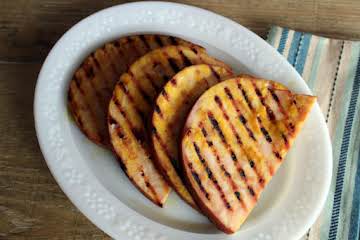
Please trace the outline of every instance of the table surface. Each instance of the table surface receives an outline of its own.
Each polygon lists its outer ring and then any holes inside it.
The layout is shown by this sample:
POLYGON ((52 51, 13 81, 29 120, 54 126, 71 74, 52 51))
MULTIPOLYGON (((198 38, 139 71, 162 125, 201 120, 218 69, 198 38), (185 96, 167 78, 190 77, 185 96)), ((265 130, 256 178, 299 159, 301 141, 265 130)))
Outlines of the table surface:
MULTIPOLYGON (((86 16, 99 10, 126 1, 112 1, 108 0, 96 1, 12 0, 1 0, 0 5, 0 98, 1 108, 0 119, 0 239, 35 239, 39 240, 68 239, 111 239, 97 228, 78 211, 67 198, 58 186, 48 169, 39 148, 35 133, 32 109, 34 89, 38 72, 45 57, 57 39, 74 24, 86 16)), ((241 1, 229 0, 224 1, 216 0, 189 1, 177 1, 190 4, 208 9, 230 18, 249 28, 264 38, 271 25, 278 25, 337 38, 352 39, 360 39, 360 1, 354 0, 341 1, 333 0, 305 0, 301 1, 291 0, 276 0, 272 1, 252 0, 241 1)))

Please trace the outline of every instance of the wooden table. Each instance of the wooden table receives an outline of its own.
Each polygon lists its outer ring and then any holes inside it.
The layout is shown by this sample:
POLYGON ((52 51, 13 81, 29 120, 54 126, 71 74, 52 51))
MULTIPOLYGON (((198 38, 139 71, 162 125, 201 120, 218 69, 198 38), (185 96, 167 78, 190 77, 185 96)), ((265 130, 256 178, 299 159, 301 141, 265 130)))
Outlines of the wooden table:
MULTIPOLYGON (((81 214, 70 202, 60 189, 51 175, 41 154, 35 134, 32 107, 34 89, 38 72, 46 55, 57 39, 74 24, 86 16, 99 10, 126 1, 97 1, 11 0, 1 0, 0 6, 0 134, 0 239, 34 239, 38 240, 73 239, 110 239, 81 214)), ((354 0, 341 1, 333 0, 307 0, 303 1, 289 0, 281 0, 269 1, 255 0, 237 1, 204 0, 195 2, 188 0, 182 2, 208 9, 230 18, 249 28, 264 37, 272 24, 303 30, 337 38, 360 39, 360 1, 354 0)))

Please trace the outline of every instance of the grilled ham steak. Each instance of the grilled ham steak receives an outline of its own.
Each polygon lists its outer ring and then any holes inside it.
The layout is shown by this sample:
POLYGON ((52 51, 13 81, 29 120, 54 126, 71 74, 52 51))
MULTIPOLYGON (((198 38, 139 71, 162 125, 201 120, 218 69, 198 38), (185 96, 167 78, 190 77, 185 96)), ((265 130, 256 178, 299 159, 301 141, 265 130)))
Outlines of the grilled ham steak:
POLYGON ((182 161, 185 177, 192 195, 201 209, 218 228, 226 233, 233 233, 238 230, 256 204, 262 192, 280 166, 317 98, 312 96, 294 94, 276 82, 254 78, 249 76, 243 76, 221 82, 208 90, 201 96, 192 109, 183 130, 182 149, 182 161))
POLYGON ((194 103, 202 93, 215 84, 223 80, 233 76, 232 72, 227 68, 202 64, 188 67, 177 73, 163 88, 156 100, 153 115, 152 114, 151 138, 155 155, 154 160, 163 175, 178 194, 183 199, 194 208, 197 209, 196 203, 195 203, 183 182, 179 165, 181 156, 179 156, 178 148, 181 137, 181 131, 186 119, 186 117, 194 103))
POLYGON ((179 45, 192 46, 194 45, 181 39, 169 36, 153 35, 138 35, 136 36, 124 37, 107 44, 97 50, 87 57, 80 67, 76 71, 70 83, 68 94, 68 103, 69 109, 78 126, 87 137, 95 143, 103 146, 110 147, 106 118, 108 106, 112 93, 113 89, 121 74, 127 71, 128 66, 141 56, 154 49, 169 45, 179 45))
POLYGON ((155 167, 151 153, 148 134, 149 130, 148 127, 153 109, 152 108, 155 98, 160 92, 167 81, 171 79, 178 72, 189 65, 204 63, 226 67, 225 64, 207 55, 204 49, 194 46, 195 47, 179 46, 169 46, 154 50, 140 58, 130 66, 128 71, 122 75, 116 85, 109 105, 108 120, 108 126, 112 145, 115 152, 121 161, 123 168, 127 175, 146 197, 161 207, 165 202, 170 191, 169 187, 155 167))

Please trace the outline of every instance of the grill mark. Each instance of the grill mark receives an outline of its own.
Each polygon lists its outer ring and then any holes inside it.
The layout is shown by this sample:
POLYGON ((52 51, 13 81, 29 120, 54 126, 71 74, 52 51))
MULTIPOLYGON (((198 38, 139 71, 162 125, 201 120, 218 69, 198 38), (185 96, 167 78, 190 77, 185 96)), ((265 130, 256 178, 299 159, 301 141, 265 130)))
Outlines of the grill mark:
MULTIPOLYGON (((272 96, 272 97, 276 102, 280 110, 284 115, 286 119, 288 118, 288 114, 287 113, 283 108, 278 97, 277 96, 273 88, 267 88, 270 93, 272 96)), ((286 122, 285 125, 288 131, 291 132, 292 132, 295 130, 293 124, 290 122, 291 123, 287 124, 288 121, 284 121, 286 122)), ((266 135, 264 135, 267 141, 269 142, 269 139, 271 143, 272 141, 272 140, 268 132, 267 132, 265 128, 260 130, 262 131, 261 132, 266 135)), ((284 141, 286 147, 288 148, 289 146, 288 140, 284 133, 279 130, 281 133, 282 138, 284 141)), ((278 160, 281 161, 283 160, 282 155, 281 157, 280 153, 275 150, 274 149, 273 153, 278 160)), ((270 171, 272 173, 274 172, 273 168, 271 168, 270 171)), ((260 118, 258 117, 259 124, 261 122, 260 118)))
POLYGON ((185 134, 183 135, 187 136, 190 136, 191 132, 191 129, 187 128, 184 129, 185 134))
POLYGON ((240 169, 239 173, 242 178, 246 181, 247 177, 246 179, 246 175, 243 169, 240 169))
POLYGON ((258 97, 262 98, 262 95, 260 91, 255 84, 255 83, 252 82, 253 86, 254 86, 255 92, 258 97))
POLYGON ((157 112, 162 118, 162 113, 160 108, 158 104, 156 103, 155 102, 154 108, 155 112, 157 112))
MULTIPOLYGON (((98 119, 94 111, 91 107, 91 106, 86 99, 84 90, 83 90, 78 78, 77 78, 76 74, 74 74, 73 79, 77 88, 78 89, 80 94, 83 95, 83 96, 85 100, 84 102, 86 106, 86 110, 87 108, 89 112, 93 122, 95 124, 96 128, 95 133, 99 139, 100 142, 103 142, 104 137, 102 133, 99 129, 101 129, 101 127, 99 125, 98 119)), ((91 82, 93 81, 88 81, 91 83, 90 86, 90 87, 94 89, 94 90, 96 94, 96 91, 92 83, 91 82)), ((97 98, 99 97, 97 96, 99 95, 95 94, 97 98)), ((93 134, 89 135, 90 136, 93 134)))
MULTIPOLYGON (((280 111, 285 117, 286 121, 285 119, 286 124, 285 125, 288 131, 294 131, 294 129, 290 127, 292 123, 287 124, 288 122, 287 120, 289 117, 288 113, 284 109, 280 101, 273 88, 268 88, 268 90, 270 93, 273 99, 275 100, 280 111)), ((283 132, 281 132, 282 138, 284 141, 286 147, 288 148, 289 146, 288 140, 287 139, 283 132)), ((273 84, 272 85, 273 87, 273 84)))
POLYGON ((249 100, 246 90, 244 89, 243 88, 240 82, 239 81, 238 79, 237 86, 239 90, 240 90, 243 97, 244 97, 245 101, 250 109, 253 110, 253 107, 250 101, 249 100))
POLYGON ((210 196, 208 192, 206 190, 202 184, 202 183, 197 172, 193 169, 192 164, 193 163, 188 163, 188 166, 195 181, 198 185, 200 189, 205 195, 205 197, 209 200, 210 200, 210 196))
POLYGON ((149 190, 154 196, 156 203, 162 207, 162 204, 157 193, 156 193, 155 189, 149 181, 148 177, 145 174, 143 169, 141 169, 141 175, 144 181, 146 186, 149 190))
MULTIPOLYGON (((82 79, 88 82, 91 88, 94 92, 97 99, 100 105, 101 104, 103 108, 103 109, 107 109, 107 107, 108 107, 106 102, 104 102, 104 99, 106 99, 106 97, 104 98, 103 99, 102 94, 96 90, 100 88, 98 87, 96 87, 94 82, 93 79, 95 78, 89 79, 86 75, 87 75, 85 70, 84 70, 86 79, 82 79)), ((74 77, 75 79, 75 81, 77 81, 77 84, 80 88, 81 86, 80 82, 78 82, 80 80, 76 77, 76 73, 74 77)), ((90 63, 86 63, 86 65, 90 65, 90 68, 93 69, 93 67, 90 63)), ((81 90, 84 96, 86 95, 82 88, 81 90)), ((91 58, 95 61, 96 59, 93 57, 91 58)), ((90 105, 87 106, 90 107, 90 105)), ((96 116, 95 112, 94 113, 96 116)))
POLYGON ((161 40, 159 36, 158 35, 154 35, 154 39, 157 44, 161 47, 165 46, 164 45, 161 40))
POLYGON ((145 76, 147 80, 148 79, 151 85, 155 90, 156 92, 160 92, 160 89, 162 89, 158 86, 157 86, 156 82, 151 75, 147 72, 145 72, 145 76))
POLYGON ((136 41, 131 37, 126 38, 128 39, 129 46, 133 51, 135 54, 135 56, 140 56, 142 55, 139 51, 136 45, 136 41))
MULTIPOLYGON (((224 117, 227 121, 231 129, 234 136, 238 139, 240 139, 240 137, 237 132, 236 133, 235 127, 229 119, 229 118, 224 108, 220 98, 217 96, 215 96, 215 101, 219 107, 224 116, 224 117)), ((247 180, 246 175, 243 169, 235 164, 234 165, 237 169, 240 175, 248 186, 249 186, 247 180)), ((225 145, 227 150, 230 151, 231 155, 233 154, 233 151, 230 145, 224 141, 223 140, 224 145, 225 145)), ((258 178, 258 179, 262 178, 259 172, 255 169, 253 168, 258 178)), ((245 154, 248 160, 249 159, 250 159, 248 155, 244 149, 243 150, 243 145, 240 145, 242 150, 245 154)))
POLYGON ((76 77, 76 73, 73 77, 74 83, 75 81, 76 86, 79 90, 81 94, 84 94, 84 92, 81 87, 81 85, 78 78, 76 77))
MULTIPOLYGON (((268 89, 271 94, 273 98, 277 103, 278 107, 279 108, 281 113, 285 116, 286 119, 288 119, 288 115, 287 111, 285 111, 280 101, 273 88, 268 88, 268 89)), ((291 132, 293 132, 295 130, 292 124, 293 123, 288 123, 290 124, 285 124, 288 131, 291 132), (290 131, 289 130, 290 128, 290 131)), ((287 148, 288 147, 289 147, 288 141, 286 137, 282 132, 282 137, 287 148)), ((288 122, 287 120, 286 123, 288 122)), ((273 87, 273 84, 272 85, 273 87)))
POLYGON ((180 50, 178 46, 177 49, 183 61, 185 66, 184 67, 190 66, 193 65, 191 61, 184 53, 181 49, 180 50))
POLYGON ((116 132, 119 138, 122 139, 126 136, 121 132, 119 128, 116 128, 116 132))
POLYGON ((248 190, 251 195, 251 196, 255 198, 256 201, 257 199, 257 197, 253 189, 251 188, 253 187, 248 186, 248 190))
POLYGON ((117 121, 111 116, 109 116, 108 119, 108 123, 111 125, 116 124, 114 125, 118 125, 117 121))
POLYGON ((237 199, 240 200, 241 198, 241 196, 240 192, 236 191, 234 193, 237 199))
MULTIPOLYGON (((234 126, 231 122, 224 108, 220 98, 216 95, 214 98, 221 111, 228 123, 231 129, 233 134, 236 138, 236 139, 240 139, 240 137, 236 131, 234 126)), ((226 142, 225 138, 221 140, 230 154, 234 162, 237 162, 238 161, 230 145, 226 142), (235 161, 234 159, 233 157, 235 157, 235 161)), ((234 163, 234 165, 242 178, 247 182, 246 176, 244 170, 240 167, 239 167, 234 163)))
MULTIPOLYGON (((231 122, 223 106, 221 99, 216 95, 214 98, 215 101, 219 107, 223 114, 225 119, 227 120, 230 125, 231 129, 233 134, 237 140, 237 142, 241 145, 243 145, 243 143, 240 137, 237 133, 234 126, 231 122)), ((233 159, 236 158, 235 154, 234 154, 232 149, 230 147, 231 151, 231 155, 233 159)), ((223 143, 227 145, 229 144, 225 141, 225 137, 222 137, 223 143)), ((219 126, 219 130, 221 130, 220 128, 219 126)), ((222 134, 222 131, 221 132, 222 134)), ((236 160, 237 162, 237 159, 236 160)))
POLYGON ((282 139, 283 139, 285 144, 287 148, 289 147, 289 143, 287 138, 282 132, 281 136, 282 134, 282 139))
POLYGON ((168 38, 170 42, 170 45, 178 45, 175 38, 173 36, 169 36, 168 38))
POLYGON ((117 98, 116 99, 116 94, 115 96, 114 94, 113 101, 120 113, 125 119, 128 123, 130 128, 132 128, 130 129, 134 128, 133 123, 132 125, 131 121, 128 121, 127 115, 125 111, 123 110, 121 105, 117 98))
POLYGON ((292 132, 296 131, 295 130, 295 125, 294 127, 293 123, 289 123, 289 127, 292 132))
POLYGON ((178 162, 175 159, 171 154, 169 150, 163 140, 158 133, 156 127, 152 126, 151 130, 153 135, 159 143, 166 156, 172 163, 174 167, 178 170, 179 170, 178 162))
MULTIPOLYGON (((202 133, 208 145, 211 149, 216 158, 217 162, 222 170, 226 176, 231 178, 231 176, 230 174, 225 168, 224 164, 222 164, 218 153, 217 154, 216 148, 211 147, 213 146, 213 145, 212 141, 207 139, 208 134, 203 126, 200 126, 202 130, 202 133)), ((233 187, 236 186, 231 179, 231 182, 233 187)))
POLYGON ((80 109, 76 101, 73 101, 73 97, 72 88, 70 87, 68 94, 68 103, 71 111, 75 120, 79 125, 82 130, 88 135, 91 135, 88 132, 88 130, 84 128, 83 120, 81 118, 80 109))
POLYGON ((259 179, 259 183, 264 189, 265 182, 266 181, 262 178, 259 179))
POLYGON ((255 141, 257 141, 255 137, 253 132, 251 130, 247 125, 246 122, 247 122, 246 120, 243 116, 242 114, 240 117, 240 120, 242 122, 246 129, 248 133, 248 134, 250 137, 251 138, 255 141), (245 122, 244 124, 242 120, 243 119, 245 120, 245 122), (242 117, 242 119, 241 118, 242 117))
POLYGON ((200 150, 198 146, 194 141, 193 144, 196 153, 201 163, 205 169, 208 168, 209 172, 210 170, 211 175, 207 174, 208 177, 213 183, 220 194, 221 199, 222 199, 224 204, 226 207, 226 208, 231 210, 231 206, 226 197, 223 190, 220 186, 218 182, 213 175, 210 169, 209 169, 205 160, 202 156, 200 150))
POLYGON ((135 110, 142 120, 144 122, 146 122, 146 118, 144 113, 139 109, 135 103, 135 102, 132 95, 130 93, 122 81, 118 81, 117 85, 118 85, 123 92, 127 97, 135 110))
MULTIPOLYGON (((280 104, 280 101, 278 97, 274 91, 273 88, 268 88, 268 90, 271 94, 272 98, 279 104, 280 104)), ((282 110, 282 105, 281 108, 282 110)))
POLYGON ((272 143, 272 139, 268 132, 265 128, 262 123, 262 121, 258 115, 257 118, 256 117, 258 124, 259 122, 260 128, 260 130, 265 138, 267 142, 272 143))
POLYGON ((257 176, 258 180, 258 182, 263 189, 265 186, 265 182, 263 176, 259 173, 255 163, 252 159, 248 158, 249 160, 248 159, 250 167, 252 168, 257 176))
MULTIPOLYGON (((122 130, 121 129, 120 124, 110 115, 109 114, 108 119, 109 124, 112 124, 110 125, 114 124, 117 126, 114 128, 117 135, 120 139, 124 139, 125 136, 122 130)), ((114 100, 115 105, 116 104, 116 100, 114 100)), ((122 114, 121 111, 120 113, 122 114)))
MULTIPOLYGON (((222 102, 219 96, 215 95, 214 98, 214 99, 217 104, 221 109, 222 111, 223 109, 224 111, 222 102)), ((229 120, 229 119, 228 115, 224 112, 223 111, 225 119, 228 120, 229 120)))
POLYGON ((295 107, 297 111, 298 113, 299 111, 299 107, 297 106, 297 102, 294 98, 294 97, 293 95, 293 100, 291 102, 295 107))
POLYGON ((124 55, 121 49, 121 44, 120 46, 119 40, 116 40, 112 42, 114 49, 117 54, 119 59, 122 59, 123 63, 127 65, 125 66, 128 67, 128 62, 124 57, 124 55))
POLYGON ((197 155, 201 163, 205 163, 205 160, 202 156, 200 152, 200 150, 198 146, 194 141, 193 144, 193 145, 197 155))
MULTIPOLYGON (((199 53, 199 49, 198 51, 197 47, 193 46, 190 46, 191 50, 194 52, 196 53, 194 54, 198 54, 199 53)), ((201 59, 201 56, 200 57, 201 59)))
POLYGON ((207 168, 205 169, 207 174, 208 174, 208 177, 211 178, 212 178, 212 174, 213 176, 212 172, 209 167, 205 167, 207 168))
MULTIPOLYGON (((256 118, 258 123, 259 123, 260 130, 264 136, 266 140, 266 141, 271 143, 272 141, 271 137, 268 134, 267 130, 263 127, 261 119, 258 117, 256 118), (269 136, 269 140, 267 137, 265 136, 269 136)), ((272 165, 268 165, 268 167, 271 177, 274 173, 274 169, 272 165)), ((273 152, 275 156, 276 151, 273 151, 273 152)), ((273 149, 273 146, 272 147, 273 149)))
MULTIPOLYGON (((225 168, 223 164, 222 163, 221 168, 223 171, 225 175, 226 176, 230 179, 231 179, 231 175, 225 168)), ((235 185, 236 184, 232 185, 235 186, 235 185)))
POLYGON ((249 160, 250 167, 253 168, 255 167, 255 164, 253 160, 249 160))
POLYGON ((213 113, 209 111, 208 114, 208 119, 209 119, 211 124, 213 127, 217 132, 222 140, 222 141, 226 142, 225 136, 224 135, 221 129, 220 129, 218 121, 214 118, 213 113))
POLYGON ((237 162, 238 160, 234 152, 232 150, 231 153, 231 157, 234 162, 237 162))
POLYGON ((255 141, 257 141, 255 137, 253 132, 251 130, 247 125, 247 121, 241 112, 236 103, 231 92, 228 87, 225 87, 224 90, 227 96, 231 101, 232 104, 236 111, 239 116, 239 119, 240 121, 243 125, 248 133, 249 137, 253 139, 255 141))
MULTIPOLYGON (((293 134, 294 130, 295 132, 295 127, 291 121, 286 127, 290 134, 293 134)), ((296 101, 294 98, 291 102, 290 100, 291 104, 291 105, 295 105, 295 107, 297 110, 298 111, 299 111, 298 107, 296 105, 296 101)), ((282 107, 283 107, 282 104, 278 104, 282 107)), ((288 115, 285 116, 288 117, 288 115)))
POLYGON ((277 159, 278 158, 281 162, 282 158, 281 155, 278 153, 280 152, 274 151, 274 153, 277 159))
POLYGON ((95 54, 94 51, 91 55, 91 57, 92 59, 95 64, 96 68, 100 69, 101 67, 101 66, 96 57, 95 58, 95 54))
MULTIPOLYGON (((164 66, 162 63, 156 60, 152 59, 153 61, 153 66, 154 70, 157 66, 160 66, 160 73, 159 71, 156 73, 159 73, 159 77, 162 79, 162 83, 159 84, 162 85, 158 88, 161 89, 164 84, 169 80, 169 77, 164 69, 168 67, 168 65, 164 66)), ((166 59, 169 59, 169 57, 165 51, 162 51, 162 52, 165 56, 166 59)), ((160 90, 157 90, 157 92, 160 92, 160 90)), ((154 83, 155 85, 155 82, 154 83)))
POLYGON ((139 35, 139 38, 143 43, 147 50, 147 51, 151 49, 151 48, 144 35, 139 35))
POLYGON ((263 134, 267 142, 268 141, 270 143, 272 143, 272 139, 267 130, 262 126, 260 129, 261 129, 261 131, 263 134))
POLYGON ((118 47, 116 49, 118 53, 119 57, 120 58, 121 58, 123 62, 126 66, 125 69, 129 69, 132 62, 128 55, 126 54, 125 54, 122 48, 120 43, 118 43, 118 47))
POLYGON ((264 103, 262 104, 267 106, 266 109, 268 115, 271 121, 275 121, 276 120, 275 116, 273 112, 267 104, 265 104, 264 100, 263 102, 264 103))
POLYGON ((170 81, 170 83, 174 86, 178 85, 177 84, 176 78, 172 78, 170 81))
POLYGON ((221 81, 221 78, 219 74, 217 73, 212 65, 209 65, 211 71, 213 76, 215 76, 217 82, 221 81))
MULTIPOLYGON (((246 157, 249 161, 250 167, 253 168, 254 171, 257 177, 262 188, 264 188, 264 182, 262 174, 258 171, 255 165, 254 161, 252 161, 250 157, 246 151, 244 150, 241 138, 240 137, 234 129, 233 132, 240 146, 242 151, 246 156, 246 157)), ((230 90, 228 89, 230 88, 225 87, 224 89, 227 96, 231 101, 232 104, 236 111, 239 115, 240 116, 239 119, 241 123, 245 124, 247 121, 243 116, 243 115, 240 110, 240 109, 236 103, 230 90)), ((255 138, 254 136, 254 140, 257 142, 255 138)), ((248 126, 243 125, 246 127, 248 126)), ((236 127, 232 128, 235 129, 235 128, 236 127)))
POLYGON ((203 134, 205 138, 209 135, 208 134, 206 130, 205 131, 204 127, 201 127, 202 134, 203 134))
POLYGON ((286 112, 283 107, 280 102, 280 101, 273 88, 268 88, 268 90, 270 93, 272 97, 275 101, 276 102, 278 107, 280 111, 285 117, 286 118, 288 118, 287 110, 286 112))
MULTIPOLYGON (((235 130, 235 128, 232 123, 231 123, 227 114, 226 113, 222 103, 219 97, 217 96, 215 96, 214 99, 217 104, 221 110, 226 120, 227 120, 230 125, 232 131, 236 138, 238 143, 241 145, 243 145, 242 141, 240 137, 235 130)), ((231 155, 234 161, 234 157, 236 162, 237 160, 236 155, 234 153, 232 149, 231 150, 231 155)), ((228 145, 228 144, 225 139, 225 137, 221 137, 222 140, 224 144, 228 145)))
POLYGON ((125 72, 126 65, 127 63, 123 56, 120 54, 122 54, 119 47, 115 47, 114 42, 110 44, 107 44, 108 47, 105 47, 109 53, 113 57, 112 61, 116 67, 116 72, 117 72, 116 81, 112 82, 112 87, 111 89, 112 91, 115 84, 119 78, 120 75, 125 72), (117 70, 119 68, 121 69, 117 70))
POLYGON ((121 54, 123 58, 126 65, 126 70, 130 68, 131 65, 139 56, 136 49, 135 50, 131 44, 129 37, 125 37, 122 43, 120 40, 120 46, 121 47, 117 48, 120 56, 121 54), (134 54, 128 54, 129 52, 134 54))
POLYGON ((234 99, 229 89, 227 88, 229 87, 225 87, 224 90, 227 96, 230 100, 234 100, 234 99))
MULTIPOLYGON (((95 75, 93 67, 89 62, 89 60, 88 60, 82 64, 81 68, 83 68, 87 78, 92 79, 95 75)), ((91 58, 93 58, 92 56, 91 58)))
POLYGON ((154 106, 154 110, 162 119, 163 117, 163 115, 161 110, 158 104, 156 103, 154 106))
POLYGON ((138 142, 142 145, 144 145, 144 144, 146 141, 146 136, 144 132, 144 131, 136 129, 137 128, 131 128, 131 130, 134 136, 138 142))
POLYGON ((114 76, 113 80, 108 81, 109 87, 107 89, 109 93, 112 93, 113 88, 116 83, 117 82, 119 77, 121 73, 118 72, 115 65, 114 64, 112 60, 110 60, 110 65, 114 74, 115 74, 115 78, 114 76))
MULTIPOLYGON (((110 63, 110 67, 112 71, 115 76, 115 81, 111 80, 109 81, 105 76, 104 78, 108 84, 107 90, 111 93, 112 91, 113 86, 117 81, 118 75, 119 75, 111 57, 110 56, 104 45, 103 52, 104 50, 104 55, 106 56, 110 63)), ((104 76, 104 71, 102 67, 100 65, 100 69, 103 76, 104 76)))
POLYGON ((271 121, 275 121, 276 119, 274 114, 270 107, 265 103, 265 99, 256 85, 257 84, 253 81, 251 81, 252 84, 255 90, 255 92, 259 99, 261 103, 265 108, 268 116, 271 121))
POLYGON ((113 100, 118 109, 120 113, 123 117, 124 118, 126 123, 128 124, 131 131, 136 140, 137 140, 143 147, 146 141, 146 135, 142 129, 137 129, 132 123, 128 117, 127 114, 122 108, 117 98, 113 98, 113 100))
POLYGON ((163 88, 160 94, 165 98, 163 99, 167 99, 165 100, 169 101, 169 95, 167 93, 165 88, 163 88))
POLYGON ((114 40, 112 43, 116 48, 120 47, 120 44, 118 40, 114 40))
POLYGON ((128 73, 131 77, 136 87, 139 91, 141 95, 150 106, 152 105, 152 97, 147 94, 145 90, 141 87, 138 81, 135 77, 131 70, 129 70, 128 73))
POLYGON ((177 65, 177 64, 173 58, 168 58, 169 65, 172 70, 175 74, 180 71, 180 69, 177 65))
MULTIPOLYGON (((199 128, 200 126, 203 135, 209 147, 212 151, 216 159, 216 161, 218 165, 224 173, 231 185, 233 191, 236 192, 238 191, 238 188, 236 184, 232 178, 230 173, 226 170, 224 164, 222 164, 218 153, 216 149, 217 148, 212 147, 213 145, 212 141, 207 139, 208 134, 204 127, 203 127, 201 122, 199 128)), ((246 206, 242 199, 240 199, 238 198, 242 207, 242 208, 246 209, 246 206)), ((236 157, 232 150, 231 149, 232 154, 236 157)), ((236 166, 235 167, 238 169, 236 166)), ((237 162, 237 159, 236 160, 237 162)))
POLYGON ((209 200, 210 200, 209 194, 204 188, 201 182, 197 173, 193 171, 191 172, 193 177, 199 186, 199 187, 203 193, 204 193, 206 198, 209 200))

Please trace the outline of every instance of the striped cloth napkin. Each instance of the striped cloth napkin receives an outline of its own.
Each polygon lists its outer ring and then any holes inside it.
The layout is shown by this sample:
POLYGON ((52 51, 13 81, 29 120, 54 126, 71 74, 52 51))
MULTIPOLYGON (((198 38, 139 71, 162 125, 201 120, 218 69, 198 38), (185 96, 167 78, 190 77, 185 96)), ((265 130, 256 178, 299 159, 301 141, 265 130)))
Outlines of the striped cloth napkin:
POLYGON ((318 96, 318 101, 326 120, 332 141, 334 162, 332 183, 325 207, 317 220, 301 240, 359 240, 360 178, 360 157, 359 153, 360 145, 360 99, 359 95, 360 77, 360 42, 331 39, 313 35, 308 33, 299 32, 275 26, 271 28, 267 41, 280 52, 301 75, 315 95, 318 96))

